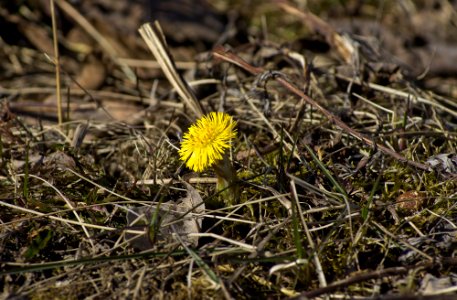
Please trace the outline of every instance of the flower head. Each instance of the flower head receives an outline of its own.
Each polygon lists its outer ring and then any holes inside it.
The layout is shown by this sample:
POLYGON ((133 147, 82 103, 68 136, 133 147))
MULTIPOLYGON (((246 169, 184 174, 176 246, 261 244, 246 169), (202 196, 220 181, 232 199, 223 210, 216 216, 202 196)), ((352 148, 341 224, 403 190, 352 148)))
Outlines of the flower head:
POLYGON ((236 137, 236 131, 235 129, 236 123, 230 115, 220 112, 211 112, 198 120, 189 128, 188 132, 184 134, 179 152, 181 160, 185 161, 187 166, 194 171, 199 172, 212 165, 217 161, 221 160, 226 149, 230 147, 231 139, 236 137))

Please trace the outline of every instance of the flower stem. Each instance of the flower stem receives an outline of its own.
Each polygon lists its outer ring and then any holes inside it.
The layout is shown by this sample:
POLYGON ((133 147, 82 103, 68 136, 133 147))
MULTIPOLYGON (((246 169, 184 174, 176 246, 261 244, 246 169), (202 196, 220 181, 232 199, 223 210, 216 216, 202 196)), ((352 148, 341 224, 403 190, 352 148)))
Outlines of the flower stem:
POLYGON ((218 179, 217 184, 217 190, 221 193, 224 198, 225 202, 230 205, 237 203, 239 200, 240 193, 239 184, 236 172, 234 168, 227 155, 225 154, 222 160, 218 161, 214 166, 214 169, 218 179))

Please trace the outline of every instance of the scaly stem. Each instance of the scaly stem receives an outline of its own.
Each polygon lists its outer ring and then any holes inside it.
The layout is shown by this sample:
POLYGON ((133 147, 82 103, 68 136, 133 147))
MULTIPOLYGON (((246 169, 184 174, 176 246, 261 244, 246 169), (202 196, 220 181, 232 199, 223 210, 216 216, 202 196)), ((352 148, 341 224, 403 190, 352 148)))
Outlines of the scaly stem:
POLYGON ((217 189, 223 196, 226 203, 230 205, 238 202, 239 200, 240 192, 238 180, 236 172, 234 168, 227 155, 224 155, 223 159, 219 161, 214 165, 214 169, 218 179, 217 184, 217 189))

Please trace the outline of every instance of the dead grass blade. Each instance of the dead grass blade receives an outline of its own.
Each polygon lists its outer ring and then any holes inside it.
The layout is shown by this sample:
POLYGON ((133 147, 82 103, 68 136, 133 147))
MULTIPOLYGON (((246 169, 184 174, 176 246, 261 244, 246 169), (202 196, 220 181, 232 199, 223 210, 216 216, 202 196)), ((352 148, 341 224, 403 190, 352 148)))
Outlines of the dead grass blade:
POLYGON ((309 246, 313 252, 313 259, 318 277, 321 288, 327 286, 327 281, 319 257, 317 249, 316 251, 316 246, 314 242, 312 237, 305 219, 304 214, 299 201, 297 192, 295 184, 293 180, 291 180, 290 183, 292 197, 295 199, 296 205, 302 226, 305 232, 308 242, 309 246))
MULTIPOLYGON (((382 270, 377 270, 365 272, 361 274, 354 274, 354 275, 342 280, 336 281, 325 287, 301 293, 299 296, 291 298, 293 300, 301 300, 310 299, 325 294, 333 292, 343 287, 347 287, 353 284, 373 279, 382 278, 389 276, 394 276, 404 274, 416 269, 429 269, 434 267, 451 266, 457 266, 457 258, 449 257, 451 258, 446 258, 436 261, 429 261, 413 265, 387 268, 382 270)), ((417 295, 412 296, 412 298, 404 297, 407 295, 402 295, 398 298, 391 298, 394 299, 417 299, 417 295)), ((443 298, 432 298, 435 299, 454 299, 455 295, 448 298, 443 295, 439 295, 443 298)), ((422 299, 428 299, 427 297, 422 299)))
MULTIPOLYGON (((244 96, 247 102, 251 108, 268 127, 273 135, 275 140, 279 142, 281 140, 281 136, 275 128, 271 123, 265 116, 254 104, 251 98, 248 94, 243 91, 244 96)), ((290 143, 284 140, 283 141, 283 142, 287 148, 287 149, 293 153, 294 157, 298 159, 300 161, 302 161, 301 157, 300 157, 296 148, 290 143)), ((293 139, 291 139, 289 134, 288 136, 292 142, 293 144, 293 139)))
POLYGON ((168 50, 165 39, 162 33, 162 30, 159 23, 155 22, 152 26, 148 22, 140 27, 139 31, 142 37, 158 62, 166 77, 187 106, 191 109, 196 118, 200 118, 203 114, 203 110, 194 93, 187 83, 178 72, 171 55, 168 50))
MULTIPOLYGON (((73 213, 75 216, 87 237, 92 247, 96 247, 95 246, 87 229, 83 221, 75 210, 73 205, 69 200, 63 193, 46 180, 38 176, 32 174, 28 174, 28 177, 32 177, 44 182, 44 183, 50 187, 63 199, 70 209, 72 209, 73 213)), ((23 176, 26 174, 19 174, 17 176, 23 176)))
MULTIPOLYGON (((96 225, 88 223, 81 222, 54 216, 55 215, 42 213, 34 210, 15 205, 2 201, 0 201, 0 206, 3 206, 11 208, 25 213, 29 213, 37 216, 61 222, 69 226, 73 229, 69 224, 78 225, 84 227, 97 229, 101 230, 116 231, 119 229, 105 226, 96 225)), ((125 232, 134 233, 138 233, 138 231, 127 231, 125 232)))
MULTIPOLYGON (((457 118, 457 111, 449 108, 439 103, 435 99, 435 101, 406 92, 397 90, 392 88, 369 82, 361 82, 360 79, 355 78, 351 78, 340 75, 336 75, 337 78, 359 85, 365 85, 374 90, 384 93, 396 96, 397 97, 405 99, 410 99, 414 103, 420 103, 428 105, 432 107, 435 107, 457 118)), ((441 99, 447 102, 451 106, 456 107, 454 103, 450 102, 445 99, 441 99)))
POLYGON ((119 56, 115 49, 103 35, 99 33, 95 27, 87 21, 87 19, 82 15, 70 4, 64 0, 54 0, 57 5, 69 16, 75 20, 94 40, 96 40, 101 47, 116 64, 119 65, 122 70, 129 80, 134 83, 137 81, 136 76, 131 68, 123 62, 118 59, 119 56))
POLYGON ((54 0, 51 0, 50 3, 52 23, 53 42, 54 52, 54 58, 56 81, 56 93, 57 107, 58 125, 61 126, 63 121, 62 112, 62 102, 61 91, 60 68, 60 58, 58 44, 57 27, 56 22, 55 9, 54 0))
POLYGON ((349 64, 353 62, 353 58, 357 50, 341 35, 330 25, 320 18, 314 14, 308 11, 302 11, 295 7, 294 7, 287 3, 287 1, 280 0, 275 2, 281 9, 290 14, 300 18, 302 21, 309 28, 313 31, 319 34, 324 36, 328 44, 332 46, 337 52, 345 62, 349 64))
MULTIPOLYGON (((346 132, 371 147, 378 149, 382 152, 400 161, 422 170, 429 170, 430 168, 428 165, 410 160, 385 146, 376 142, 355 130, 350 127, 339 118, 322 106, 316 101, 305 94, 301 89, 291 82, 278 72, 272 72, 272 77, 284 87, 293 93, 302 98, 313 107, 318 110, 333 123, 346 132)), ((241 58, 236 55, 235 54, 225 50, 222 46, 217 46, 213 52, 214 56, 223 60, 234 64, 255 75, 260 75, 266 72, 264 69, 259 67, 253 67, 241 58)))

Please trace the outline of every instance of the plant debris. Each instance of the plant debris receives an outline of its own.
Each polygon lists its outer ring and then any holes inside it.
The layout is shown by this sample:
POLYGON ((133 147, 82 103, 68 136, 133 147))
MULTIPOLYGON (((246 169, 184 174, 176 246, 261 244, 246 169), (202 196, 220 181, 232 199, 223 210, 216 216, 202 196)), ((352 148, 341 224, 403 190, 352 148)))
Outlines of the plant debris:
POLYGON ((0 257, 1 299, 44 299, 115 298, 124 299, 282 299, 341 298, 412 299, 423 297, 446 299, 455 298, 457 271, 457 68, 456 5, 448 1, 245 1, 123 1, 13 0, 0 7, 0 257), (213 169, 190 170, 180 158, 183 136, 197 119, 212 112, 224 112, 235 120, 237 132, 222 159, 236 172, 223 188, 213 169), (229 202, 224 188, 236 190, 229 202))

